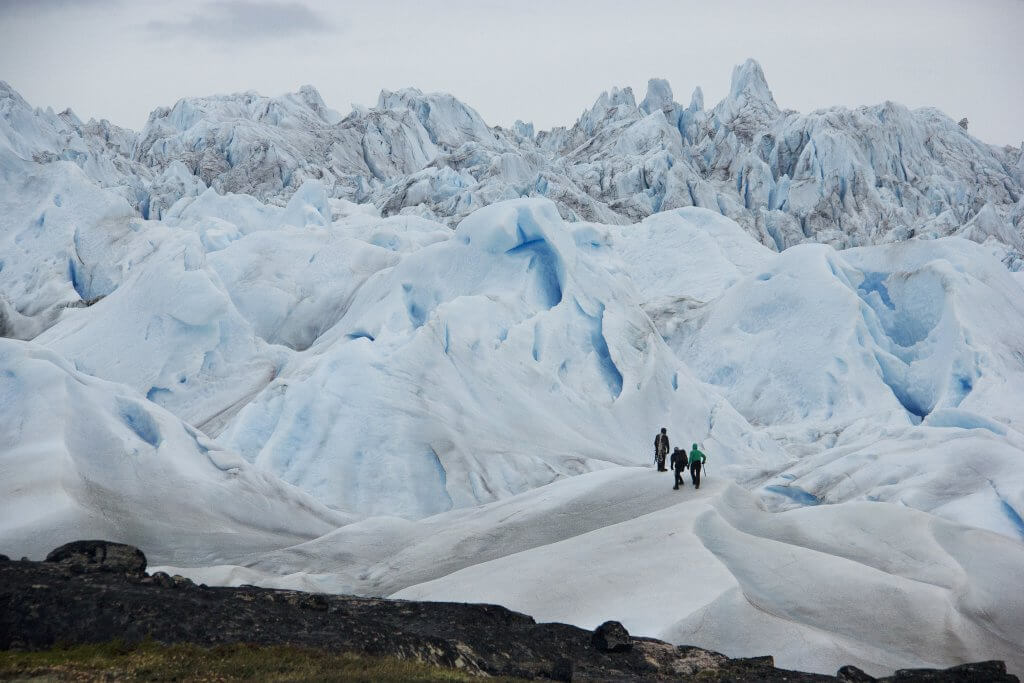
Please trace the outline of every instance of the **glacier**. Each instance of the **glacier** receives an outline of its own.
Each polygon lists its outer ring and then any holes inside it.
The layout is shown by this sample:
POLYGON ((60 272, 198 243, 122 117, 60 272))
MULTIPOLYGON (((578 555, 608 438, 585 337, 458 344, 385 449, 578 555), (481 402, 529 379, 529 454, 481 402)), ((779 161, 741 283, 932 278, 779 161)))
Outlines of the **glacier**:
POLYGON ((1024 163, 1020 148, 986 146, 937 110, 882 105, 798 113, 778 107, 758 63, 737 66, 727 97, 707 110, 699 87, 683 107, 666 81, 652 78, 639 105, 630 88, 611 88, 567 128, 493 127, 454 96, 409 89, 382 92, 375 106, 338 114, 309 86, 278 98, 249 93, 185 99, 154 111, 141 132, 32 107, 4 82, 0 92, 0 553, 38 558, 65 541, 97 536, 142 547, 155 565, 211 584, 260 585, 418 599, 498 602, 540 618, 591 627, 616 618, 632 632, 744 656, 772 653, 780 666, 830 673, 850 662, 872 673, 997 657, 1024 674, 1024 601, 1009 587, 1024 565, 1024 277, 1021 273, 1024 163), (677 490, 651 467, 653 433, 663 426, 680 446, 698 441, 711 458, 702 488, 677 490))

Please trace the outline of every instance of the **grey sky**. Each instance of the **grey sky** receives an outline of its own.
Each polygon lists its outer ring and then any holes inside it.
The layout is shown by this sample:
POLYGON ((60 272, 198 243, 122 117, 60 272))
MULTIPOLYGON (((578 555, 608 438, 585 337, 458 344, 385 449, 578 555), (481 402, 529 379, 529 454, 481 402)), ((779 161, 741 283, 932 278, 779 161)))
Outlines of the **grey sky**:
POLYGON ((182 18, 149 20, 144 26, 154 39, 169 39, 194 40, 229 44, 235 49, 235 42, 263 41, 302 37, 311 34, 337 32, 335 24, 309 6, 296 2, 258 2, 251 0, 212 0, 208 3, 188 13, 182 18))
POLYGON ((1019 145, 1024 137, 1024 0, 843 0, 706 1, 496 0, 317 2, 313 0, 188 0, 170 3, 135 0, 0 0, 0 75, 35 106, 72 107, 81 118, 102 117, 136 130, 143 126, 150 110, 183 97, 254 89, 271 96, 291 91, 308 82, 318 88, 328 105, 346 114, 352 103, 374 104, 379 89, 409 86, 450 92, 478 110, 489 123, 507 125, 519 117, 541 128, 570 124, 605 89, 629 84, 642 99, 649 76, 669 79, 677 101, 687 103, 694 85, 703 86, 707 107, 726 94, 732 67, 750 56, 760 60, 779 106, 805 111, 832 105, 874 104, 889 99, 911 106, 936 106, 956 119, 967 115, 972 133, 990 143, 1019 145))

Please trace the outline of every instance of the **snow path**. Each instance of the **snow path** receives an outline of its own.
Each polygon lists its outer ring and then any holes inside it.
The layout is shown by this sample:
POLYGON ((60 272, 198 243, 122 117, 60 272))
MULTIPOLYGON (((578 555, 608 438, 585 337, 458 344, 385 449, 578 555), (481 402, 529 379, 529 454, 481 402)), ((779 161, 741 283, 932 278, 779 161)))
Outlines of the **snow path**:
POLYGON ((394 593, 397 598, 500 603, 544 621, 563 621, 589 628, 614 617, 632 632, 715 649, 737 657, 771 652, 780 666, 830 673, 850 662, 879 674, 907 665, 943 666, 984 656, 1005 659, 1012 670, 1024 669, 1024 598, 1007 586, 1000 571, 1024 567, 1024 546, 1002 536, 953 524, 923 513, 882 503, 862 503, 771 513, 761 510, 752 496, 740 488, 719 482, 691 491, 677 505, 552 543, 474 566, 394 593), (992 558, 995 566, 980 572, 978 558, 992 558))
POLYGON ((499 603, 543 621, 562 621, 590 629, 608 618, 621 621, 632 633, 707 647, 738 657, 771 652, 780 666, 831 673, 846 662, 879 674, 904 666, 945 666, 976 658, 1005 658, 1012 671, 1024 671, 1024 599, 1004 581, 1024 567, 1024 545, 1005 536, 955 524, 926 513, 887 503, 861 502, 800 508, 780 513, 767 512, 756 497, 717 474, 705 480, 698 492, 687 482, 681 491, 672 491, 672 475, 647 468, 614 468, 566 479, 499 502, 415 521, 378 517, 351 524, 312 541, 264 555, 246 564, 196 568, 160 567, 207 583, 227 585, 253 583, 275 587, 362 593, 406 599, 499 603))
POLYGON ((671 489, 671 475, 657 476, 649 471, 645 484, 651 496, 669 504, 663 507, 636 506, 636 516, 620 522, 612 522, 557 541, 472 566, 455 573, 396 592, 391 597, 439 600, 456 599, 474 602, 495 602, 529 614, 541 621, 567 621, 591 629, 607 619, 621 620, 633 634, 655 635, 667 624, 702 607, 736 583, 724 567, 703 545, 694 531, 694 519, 711 510, 709 501, 728 487, 724 482, 707 482, 697 491, 688 483, 677 492, 671 489), (700 576, 701 591, 692 591, 686 576, 700 576))
POLYGON ((672 473, 658 473, 651 468, 612 468, 564 479, 504 500, 471 509, 461 509, 412 522, 396 518, 375 517, 345 526, 320 538, 282 550, 253 557, 245 565, 244 579, 228 580, 221 572, 239 572, 235 567, 173 568, 178 572, 217 584, 237 585, 258 577, 261 585, 287 586, 292 579, 280 580, 281 575, 306 580, 301 574, 317 575, 319 589, 381 596, 496 558, 555 543, 679 504, 683 495, 708 496, 705 490, 695 492, 689 484, 681 491, 672 490, 672 473))

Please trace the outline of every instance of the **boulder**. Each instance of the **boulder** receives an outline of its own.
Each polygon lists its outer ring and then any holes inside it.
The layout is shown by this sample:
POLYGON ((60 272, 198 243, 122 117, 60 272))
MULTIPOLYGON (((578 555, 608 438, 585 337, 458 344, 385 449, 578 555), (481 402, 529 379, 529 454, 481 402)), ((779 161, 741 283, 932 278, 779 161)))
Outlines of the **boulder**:
POLYGON ((877 680, 877 679, 855 666, 851 665, 847 665, 840 668, 836 675, 837 680, 846 683, 871 683, 877 680))
POLYGON ((983 683, 989 683, 1001 681, 1014 682, 1020 680, 1015 676, 1007 673, 1005 662, 997 660, 984 661, 959 665, 944 670, 928 669, 901 669, 896 671, 893 676, 880 679, 880 681, 898 683, 908 682, 921 683, 930 682, 983 683))
POLYGON ((46 562, 59 563, 82 573, 97 572, 120 572, 128 574, 143 574, 147 565, 147 560, 142 551, 133 546, 101 540, 85 540, 70 543, 60 546, 47 555, 46 562))
POLYGON ((630 650, 633 646, 632 640, 629 633, 620 622, 614 621, 606 621, 599 626, 595 630, 591 639, 592 645, 601 652, 621 652, 630 650))

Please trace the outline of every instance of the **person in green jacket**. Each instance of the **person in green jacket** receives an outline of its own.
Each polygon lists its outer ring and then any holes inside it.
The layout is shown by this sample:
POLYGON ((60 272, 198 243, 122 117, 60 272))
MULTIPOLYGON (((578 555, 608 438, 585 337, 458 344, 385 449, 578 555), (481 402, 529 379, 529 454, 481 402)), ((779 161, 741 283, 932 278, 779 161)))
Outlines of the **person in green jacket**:
POLYGON ((698 490, 700 486, 700 478, 702 466, 706 461, 706 455, 698 449, 698 445, 693 442, 689 457, 689 464, 692 483, 698 490))

